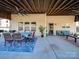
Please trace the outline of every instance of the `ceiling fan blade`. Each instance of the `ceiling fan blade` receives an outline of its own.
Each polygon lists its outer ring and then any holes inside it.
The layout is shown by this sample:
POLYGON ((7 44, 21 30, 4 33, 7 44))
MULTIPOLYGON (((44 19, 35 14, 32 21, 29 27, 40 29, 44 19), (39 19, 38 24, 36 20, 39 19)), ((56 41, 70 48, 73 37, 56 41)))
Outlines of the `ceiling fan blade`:
POLYGON ((15 7, 17 11, 18 12, 19 12, 19 8, 15 6, 15 7))
POLYGON ((22 15, 23 16, 28 14, 24 14, 26 13, 22 11, 25 11, 23 9, 19 10, 19 9, 16 5, 15 7, 17 11, 18 15, 22 15))

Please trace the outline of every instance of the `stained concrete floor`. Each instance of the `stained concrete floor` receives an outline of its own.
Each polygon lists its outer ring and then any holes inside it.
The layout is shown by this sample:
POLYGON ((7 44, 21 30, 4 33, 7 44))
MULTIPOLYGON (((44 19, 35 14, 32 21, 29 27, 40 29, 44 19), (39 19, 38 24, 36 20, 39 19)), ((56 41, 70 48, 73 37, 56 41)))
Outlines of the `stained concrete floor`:
MULTIPOLYGON (((14 52, 4 51, 0 51, 0 59, 79 59, 79 47, 78 47, 74 45, 69 42, 65 41, 67 40, 63 40, 64 38, 65 37, 56 36, 50 36, 42 38, 38 37, 38 38, 33 52, 14 52)), ((0 40, 2 40, 1 38, 0 40)))

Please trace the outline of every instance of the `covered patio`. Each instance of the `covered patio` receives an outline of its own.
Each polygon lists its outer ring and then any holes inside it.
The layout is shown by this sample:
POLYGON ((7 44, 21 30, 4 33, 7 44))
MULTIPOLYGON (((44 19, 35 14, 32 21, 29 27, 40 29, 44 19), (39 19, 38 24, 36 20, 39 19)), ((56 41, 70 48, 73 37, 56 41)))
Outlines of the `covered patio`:
POLYGON ((0 51, 0 58, 3 59, 1 58, 6 59, 15 59, 13 58, 18 59, 41 59, 39 58, 44 59, 78 59, 79 58, 78 54, 79 56, 79 48, 73 44, 72 44, 69 42, 63 39, 65 39, 65 38, 58 36, 50 36, 42 38, 39 37, 37 41, 33 52, 12 52, 4 51, 0 51))
POLYGON ((79 41, 79 0, 0 0, 0 59, 32 59, 79 59, 79 41))

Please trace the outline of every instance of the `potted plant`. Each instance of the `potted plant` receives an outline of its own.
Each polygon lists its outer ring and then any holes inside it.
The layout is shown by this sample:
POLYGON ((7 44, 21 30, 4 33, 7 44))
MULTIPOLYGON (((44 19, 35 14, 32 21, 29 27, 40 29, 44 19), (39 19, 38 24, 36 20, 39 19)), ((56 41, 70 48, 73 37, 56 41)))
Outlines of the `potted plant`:
POLYGON ((41 24, 39 27, 39 31, 41 32, 41 37, 44 37, 44 33, 43 33, 45 29, 45 26, 44 28, 41 24))

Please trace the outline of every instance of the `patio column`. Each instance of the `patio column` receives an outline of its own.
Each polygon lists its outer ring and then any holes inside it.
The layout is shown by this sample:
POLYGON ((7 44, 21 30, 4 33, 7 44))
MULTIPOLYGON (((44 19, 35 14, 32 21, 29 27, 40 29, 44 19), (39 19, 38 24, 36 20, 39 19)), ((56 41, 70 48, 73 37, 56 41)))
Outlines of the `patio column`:
POLYGON ((46 13, 45 14, 45 37, 47 34, 47 24, 46 13))
POLYGON ((45 14, 45 33, 46 31, 47 24, 46 19, 46 12, 45 14))

